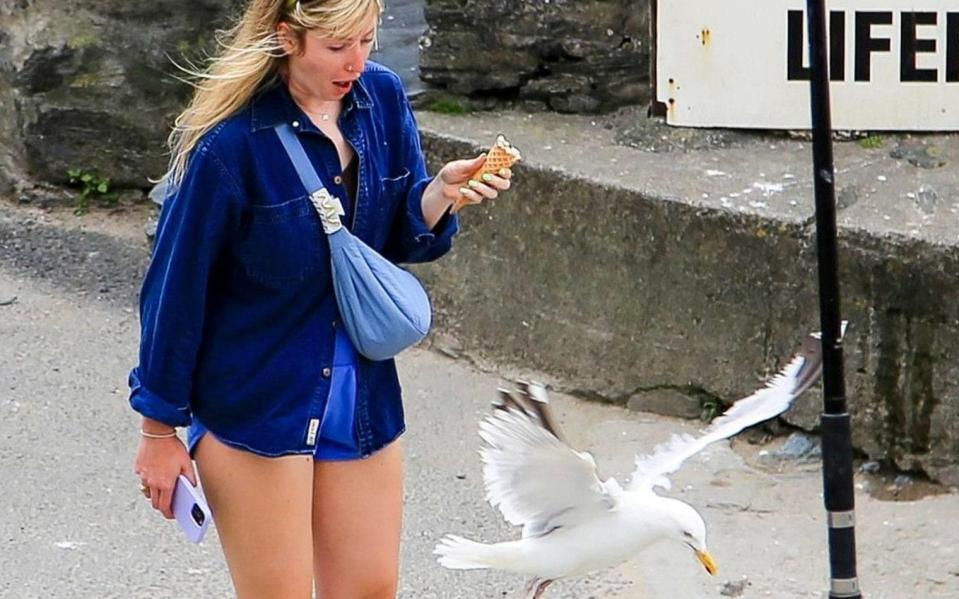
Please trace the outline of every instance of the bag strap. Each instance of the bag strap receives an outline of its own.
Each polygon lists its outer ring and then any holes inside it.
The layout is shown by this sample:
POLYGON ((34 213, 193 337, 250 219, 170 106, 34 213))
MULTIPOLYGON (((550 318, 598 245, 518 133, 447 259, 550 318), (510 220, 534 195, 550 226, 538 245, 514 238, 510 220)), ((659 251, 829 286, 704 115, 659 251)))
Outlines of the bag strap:
POLYGON ((328 192, 309 159, 294 129, 288 123, 279 123, 274 128, 304 187, 308 194, 313 205, 321 219, 324 230, 327 234, 331 234, 343 227, 340 217, 346 215, 340 200, 328 192))

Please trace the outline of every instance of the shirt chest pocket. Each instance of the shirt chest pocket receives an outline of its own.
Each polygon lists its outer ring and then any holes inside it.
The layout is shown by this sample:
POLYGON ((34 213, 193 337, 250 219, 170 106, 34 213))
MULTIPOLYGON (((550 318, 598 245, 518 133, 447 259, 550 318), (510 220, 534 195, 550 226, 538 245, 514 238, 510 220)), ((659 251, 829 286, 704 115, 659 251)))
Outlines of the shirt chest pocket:
POLYGON ((246 275, 259 282, 274 287, 289 286, 323 274, 328 269, 329 255, 327 242, 318 218, 306 195, 277 205, 254 205, 250 208, 244 233, 240 239, 237 250, 239 260, 246 275))
POLYGON ((387 197, 390 203, 396 203, 404 200, 412 182, 412 178, 409 170, 404 168, 400 173, 394 176, 384 177, 381 180, 381 185, 383 192, 387 197))
POLYGON ((377 205, 386 223, 392 222, 393 217, 397 209, 405 205, 406 198, 412 183, 412 178, 409 171, 404 168, 400 173, 394 176, 384 177, 380 178, 379 192, 380 196, 377 205))

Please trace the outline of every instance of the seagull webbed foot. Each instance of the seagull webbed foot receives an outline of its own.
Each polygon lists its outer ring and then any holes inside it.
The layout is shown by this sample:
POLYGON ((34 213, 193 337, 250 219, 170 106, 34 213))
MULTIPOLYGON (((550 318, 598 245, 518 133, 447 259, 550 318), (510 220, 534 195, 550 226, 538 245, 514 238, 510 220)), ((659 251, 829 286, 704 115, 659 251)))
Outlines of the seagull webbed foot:
POLYGON ((554 581, 550 579, 545 579, 534 578, 529 581, 526 587, 527 594, 525 599, 541 599, 545 592, 548 586, 550 586, 554 581))

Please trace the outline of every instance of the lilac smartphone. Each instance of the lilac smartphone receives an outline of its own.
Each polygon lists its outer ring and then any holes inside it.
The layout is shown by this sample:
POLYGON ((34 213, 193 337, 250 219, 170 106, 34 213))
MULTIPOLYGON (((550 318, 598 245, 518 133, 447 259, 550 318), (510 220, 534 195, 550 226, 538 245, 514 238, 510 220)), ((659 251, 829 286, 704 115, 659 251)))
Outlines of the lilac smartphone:
POLYGON ((211 513, 201 490, 193 486, 185 476, 179 475, 172 499, 172 507, 175 518, 189 540, 194 543, 199 543, 203 538, 212 519, 211 513))

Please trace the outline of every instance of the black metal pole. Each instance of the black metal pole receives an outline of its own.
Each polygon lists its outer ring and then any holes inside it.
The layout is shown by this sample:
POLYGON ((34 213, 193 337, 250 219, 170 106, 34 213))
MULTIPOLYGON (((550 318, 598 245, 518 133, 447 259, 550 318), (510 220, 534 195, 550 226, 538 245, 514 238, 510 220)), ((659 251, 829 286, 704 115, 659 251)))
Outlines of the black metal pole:
POLYGON ((821 417, 822 435, 824 501, 827 512, 830 562, 830 598, 857 599, 861 597, 856 567, 854 494, 850 416, 847 411, 845 395, 838 266, 834 170, 832 147, 825 0, 807 0, 807 10, 811 72, 811 102, 817 245, 823 360, 824 411, 821 417))

